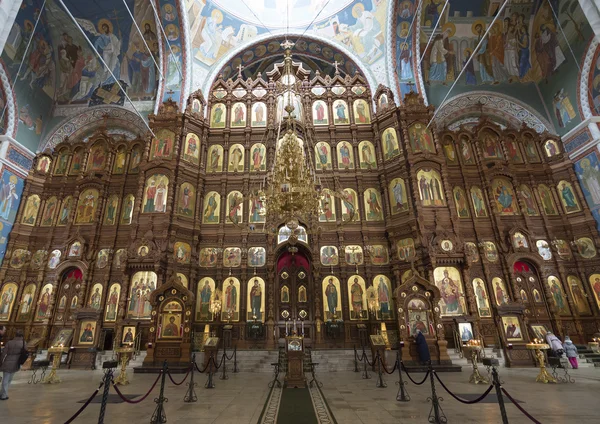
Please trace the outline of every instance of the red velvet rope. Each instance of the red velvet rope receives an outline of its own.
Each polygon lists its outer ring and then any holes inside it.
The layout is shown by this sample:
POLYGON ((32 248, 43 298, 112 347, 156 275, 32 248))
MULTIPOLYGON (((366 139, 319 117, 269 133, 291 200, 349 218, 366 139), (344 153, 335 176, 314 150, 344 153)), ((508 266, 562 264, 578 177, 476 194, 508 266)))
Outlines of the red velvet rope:
POLYGON ((417 383, 410 375, 407 370, 403 363, 401 365, 404 371, 413 384, 417 385, 421 385, 424 384, 427 379, 427 378, 429 375, 429 371, 427 371, 424 378, 421 382, 417 383))
POLYGON ((501 388, 502 391, 513 404, 527 417, 533 422, 536 424, 541 424, 541 422, 537 420, 521 407, 518 402, 513 399, 504 388, 501 388))
POLYGON ((162 371, 160 371, 158 376, 157 377, 157 378, 148 392, 140 399, 133 401, 126 398, 120 391, 117 385, 116 385, 113 380, 112 384, 115 390, 121 399, 125 402, 131 404, 136 404, 140 403, 146 399, 153 390, 161 377, 162 371))
MULTIPOLYGON (((195 362, 194 365, 196 369, 199 373, 203 373, 207 370, 209 366, 211 361, 209 360, 203 370, 200 370, 197 364, 195 362)), ((209 358, 212 359, 212 358, 213 357, 209 358)))
POLYGON ((179 383, 175 382, 169 370, 168 372, 168 376, 171 381, 174 385, 179 386, 183 384, 187 379, 190 373, 191 369, 191 367, 190 367, 183 380, 180 382, 179 383))
POLYGON ((99 392, 100 388, 102 388, 104 384, 104 382, 103 381, 100 385, 90 397, 76 413, 69 419, 65 422, 65 424, 69 424, 75 420, 83 411, 83 410, 87 408, 91 402, 99 392))
POLYGON ((493 388, 495 386, 491 385, 490 385, 486 391, 478 398, 474 400, 467 400, 459 397, 452 393, 446 386, 439 377, 435 371, 434 370, 434 375, 439 382, 446 391, 450 395, 455 399, 460 402, 464 404, 474 404, 479 402, 483 400, 490 392, 493 388))
POLYGON ((383 369, 386 373, 391 375, 392 374, 396 371, 398 363, 398 361, 396 361, 395 360, 393 369, 390 371, 388 371, 381 357, 382 356, 378 356, 379 360, 383 369))

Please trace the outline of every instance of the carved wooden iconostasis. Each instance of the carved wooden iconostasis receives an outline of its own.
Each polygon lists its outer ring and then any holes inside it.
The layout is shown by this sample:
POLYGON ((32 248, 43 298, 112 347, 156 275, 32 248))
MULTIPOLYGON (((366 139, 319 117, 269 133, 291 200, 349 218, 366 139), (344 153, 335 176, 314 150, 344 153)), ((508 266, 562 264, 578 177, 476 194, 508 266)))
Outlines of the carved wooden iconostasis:
MULTIPOLYGON (((430 337, 440 359, 446 360, 442 345, 454 346, 458 322, 470 322, 474 337, 501 348, 517 343, 513 327, 518 322, 524 343, 544 328, 584 343, 597 331, 600 313, 600 273, 595 222, 584 199, 572 166, 557 137, 524 129, 504 129, 484 117, 474 124, 454 131, 438 131, 428 124, 434 113, 416 93, 408 93, 399 107, 390 89, 380 86, 373 92, 361 74, 322 76, 294 62, 294 71, 302 86, 294 98, 298 137, 302 139, 305 156, 322 184, 319 216, 290 233, 283 223, 266 223, 260 191, 273 164, 285 112, 278 87, 282 64, 267 72, 267 78, 216 80, 209 94, 193 93, 183 113, 169 100, 148 118, 152 132, 130 140, 110 132, 111 122, 84 137, 63 140, 52 152, 40 152, 28 177, 16 222, 0 272, 0 321, 25 329, 29 338, 42 338, 46 347, 65 326, 73 328, 78 339, 82 321, 76 313, 84 308, 98 311, 92 346, 105 350, 131 339, 145 349, 152 342, 154 359, 171 357, 158 351, 204 335, 206 324, 220 338, 225 324, 232 325, 232 342, 239 347, 275 348, 293 322, 315 348, 348 348, 360 343, 359 326, 365 324, 370 335, 385 329, 390 346, 406 337, 419 309, 397 304, 393 295, 415 285, 422 298, 420 321, 435 324, 430 337), (180 305, 182 311, 166 311, 160 296, 169 299, 165 283, 184 296, 166 309, 180 305), (183 339, 158 338, 158 328, 172 327, 171 316, 183 339), (250 334, 249 322, 262 323, 264 331, 250 334), (505 313, 507 306, 519 304, 523 313, 505 313), (411 263, 428 284, 412 274, 411 263)), ((177 355, 182 361, 187 352, 182 348, 177 355)))

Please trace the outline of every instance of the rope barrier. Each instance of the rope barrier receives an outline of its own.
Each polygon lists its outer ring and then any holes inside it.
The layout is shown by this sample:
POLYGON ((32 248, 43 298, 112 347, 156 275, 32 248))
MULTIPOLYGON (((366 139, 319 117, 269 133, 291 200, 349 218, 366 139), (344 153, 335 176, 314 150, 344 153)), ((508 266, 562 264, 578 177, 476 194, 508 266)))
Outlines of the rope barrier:
POLYGON ((363 353, 363 358, 370 367, 373 367, 375 362, 376 361, 370 362, 369 362, 368 358, 366 354, 367 353, 363 353))
POLYGON ((359 359, 358 356, 356 349, 355 351, 355 360, 359 361, 357 362, 362 362, 364 358, 364 354, 365 356, 364 352, 359 359))
POLYGON ((225 355, 223 355, 219 364, 220 365, 217 365, 214 359, 214 357, 211 357, 212 360, 215 367, 215 371, 219 369, 223 364, 225 357, 225 355))
POLYGON ((458 401, 464 404, 474 404, 479 402, 483 400, 490 392, 493 388, 494 386, 491 384, 488 388, 481 396, 474 400, 467 400, 459 397, 451 392, 447 387, 442 381, 435 371, 434 370, 434 375, 443 388, 445 389, 448 394, 458 401))
POLYGON ((236 351, 235 347, 234 350, 231 355, 231 357, 229 357, 226 355, 226 351, 224 351, 224 354, 227 360, 230 361, 234 358, 236 351))
MULTIPOLYGON (((207 370, 209 366, 211 361, 209 360, 203 370, 200 370, 197 364, 197 363, 194 362, 194 365, 196 369, 199 373, 203 373, 207 370)), ((212 360, 212 357, 211 358, 212 360)))
POLYGON ((174 385, 179 386, 183 384, 187 379, 191 371, 191 367, 189 367, 188 371, 182 381, 178 383, 174 380, 170 372, 171 371, 167 371, 169 379, 174 385))
POLYGON ((382 368, 384 371, 386 373, 390 375, 394 373, 397 369, 398 362, 397 359, 394 363, 394 366, 392 370, 393 371, 388 371, 380 355, 379 357, 379 361, 381 362, 382 368))
POLYGON ((130 400, 123 395, 116 384, 112 381, 112 385, 119 396, 124 402, 131 404, 136 404, 140 403, 146 399, 153 390, 158 382, 162 374, 162 371, 160 371, 155 381, 149 391, 140 399, 134 401, 130 400))
POLYGON ((401 366, 404 371, 413 384, 417 385, 421 385, 424 384, 427 379, 429 375, 429 371, 427 371, 422 381, 418 383, 412 378, 406 368, 402 362, 401 365, 401 366))
POLYGON ((518 403, 518 402, 513 399, 504 388, 501 388, 502 391, 513 404, 528 418, 533 422, 536 424, 541 424, 541 422, 537 420, 521 407, 518 403))
POLYGON ((103 381, 90 397, 76 413, 63 424, 69 424, 75 420, 89 405, 98 393, 101 388, 103 387, 104 383, 103 381))

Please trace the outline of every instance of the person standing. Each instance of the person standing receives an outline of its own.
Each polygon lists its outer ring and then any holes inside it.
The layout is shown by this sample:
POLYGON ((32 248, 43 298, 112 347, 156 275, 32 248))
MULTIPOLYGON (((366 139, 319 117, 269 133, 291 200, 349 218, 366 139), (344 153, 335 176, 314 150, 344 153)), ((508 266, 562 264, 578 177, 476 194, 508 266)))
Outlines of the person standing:
POLYGON ((8 342, 0 355, 0 363, 1 361, 0 369, 3 373, 2 385, 0 389, 0 400, 8 400, 8 389, 13 379, 14 375, 20 368, 20 356, 25 347, 24 335, 23 330, 20 329, 16 331, 15 338, 8 342))
POLYGON ((563 346, 567 357, 573 369, 578 369, 578 351, 576 346, 574 345, 569 336, 565 336, 564 342, 563 346))

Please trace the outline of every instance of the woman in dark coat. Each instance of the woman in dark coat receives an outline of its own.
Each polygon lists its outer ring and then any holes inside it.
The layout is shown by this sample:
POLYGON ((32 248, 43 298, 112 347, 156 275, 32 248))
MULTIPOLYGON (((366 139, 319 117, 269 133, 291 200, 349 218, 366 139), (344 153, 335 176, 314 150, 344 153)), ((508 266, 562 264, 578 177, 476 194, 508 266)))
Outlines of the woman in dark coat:
POLYGON ((22 330, 17 330, 16 333, 15 338, 8 342, 2 352, 0 358, 0 370, 3 374, 2 384, 0 390, 0 400, 8 400, 8 389, 16 372, 20 369, 19 359, 21 352, 25 345, 24 341, 23 332, 22 330))
POLYGON ((415 339, 420 362, 423 363, 428 363, 430 360, 430 354, 426 339, 420 330, 418 330, 415 339))

